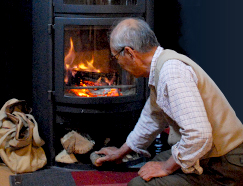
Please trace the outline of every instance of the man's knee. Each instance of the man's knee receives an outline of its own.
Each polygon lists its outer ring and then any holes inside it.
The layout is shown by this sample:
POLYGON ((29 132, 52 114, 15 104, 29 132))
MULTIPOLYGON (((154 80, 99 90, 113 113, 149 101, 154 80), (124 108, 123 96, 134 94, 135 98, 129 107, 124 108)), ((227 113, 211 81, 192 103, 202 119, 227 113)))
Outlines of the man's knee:
POLYGON ((183 174, 180 174, 176 175, 170 175, 165 177, 153 178, 149 181, 148 182, 144 180, 140 177, 136 177, 129 182, 128 185, 129 186, 153 186, 157 185, 164 186, 189 186, 193 185, 194 182, 188 182, 187 178, 186 180, 185 177, 187 175, 183 174))
POLYGON ((129 182, 128 185, 129 186, 146 186, 147 185, 145 181, 140 177, 138 177, 140 176, 136 177, 129 182))

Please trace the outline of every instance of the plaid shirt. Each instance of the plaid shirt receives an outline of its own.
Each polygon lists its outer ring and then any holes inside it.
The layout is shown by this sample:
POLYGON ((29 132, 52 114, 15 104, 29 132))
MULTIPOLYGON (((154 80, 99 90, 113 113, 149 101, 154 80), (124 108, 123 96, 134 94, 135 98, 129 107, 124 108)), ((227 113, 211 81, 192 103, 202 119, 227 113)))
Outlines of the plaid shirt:
MULTIPOLYGON (((212 144, 212 130, 211 125, 208 120, 207 114, 201 97, 197 85, 198 80, 196 75, 192 68, 179 60, 174 59, 172 60, 168 60, 163 66, 160 72, 157 90, 157 104, 171 119, 175 121, 180 128, 181 138, 179 142, 172 146, 172 154, 177 164, 179 164, 185 173, 196 173, 201 174, 203 171, 199 164, 199 159, 203 157, 211 148, 212 144)), ((168 124, 160 122, 156 122, 151 118, 150 101, 149 98, 144 107, 140 117, 133 131, 129 135, 126 142, 129 147, 136 152, 145 154, 146 155, 150 154, 145 150, 153 141, 159 133, 161 133, 168 124)), ((154 87, 154 71, 159 55, 163 52, 163 48, 158 47, 152 59, 149 80, 149 85, 154 87)))

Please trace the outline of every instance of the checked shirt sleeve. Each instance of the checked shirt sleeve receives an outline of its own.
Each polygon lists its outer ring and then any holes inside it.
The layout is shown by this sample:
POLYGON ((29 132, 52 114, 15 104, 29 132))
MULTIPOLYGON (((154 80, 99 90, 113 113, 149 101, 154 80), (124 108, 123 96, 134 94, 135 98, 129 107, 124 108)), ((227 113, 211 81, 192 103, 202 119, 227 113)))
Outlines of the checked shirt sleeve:
POLYGON ((197 87, 197 78, 195 73, 191 67, 178 60, 170 60, 165 63, 160 73, 160 77, 159 82, 157 89, 157 104, 163 109, 165 113, 175 121, 180 128, 181 140, 172 146, 172 154, 177 164, 179 164, 185 173, 193 173, 202 174, 203 170, 200 166, 199 163, 200 158, 204 156, 211 148, 212 144, 212 129, 211 125, 208 120, 207 114, 201 97, 199 91, 197 87))
POLYGON ((143 109, 139 119, 133 130, 128 136, 126 142, 127 145, 134 151, 140 154, 142 154, 148 157, 151 157, 150 153, 146 150, 151 144, 155 139, 158 134, 162 132, 167 125, 166 124, 168 123, 163 122, 163 121, 159 123, 154 121, 151 117, 150 101, 149 97, 143 109))

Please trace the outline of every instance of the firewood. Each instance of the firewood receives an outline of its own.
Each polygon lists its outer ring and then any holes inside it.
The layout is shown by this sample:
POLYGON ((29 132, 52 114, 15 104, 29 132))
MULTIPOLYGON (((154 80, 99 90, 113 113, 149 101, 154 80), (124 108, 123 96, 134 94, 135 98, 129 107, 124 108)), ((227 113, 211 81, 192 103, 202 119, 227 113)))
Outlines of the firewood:
POLYGON ((61 137, 61 142, 65 150, 70 154, 72 153, 77 154, 84 154, 88 152, 93 148, 94 144, 94 142, 90 140, 89 140, 83 136, 78 133, 74 131, 71 131, 62 138, 61 137))
POLYGON ((70 132, 63 137, 62 139, 61 137, 61 142, 63 146, 63 148, 68 152, 66 153, 72 154, 74 152, 75 140, 74 131, 70 132))
POLYGON ((68 154, 66 150, 64 149, 63 151, 58 154, 55 158, 56 163, 57 162, 66 163, 73 163, 78 162, 75 156, 73 155, 75 154, 68 154))
POLYGON ((102 154, 97 154, 94 152, 93 151, 90 155, 90 159, 93 165, 95 165, 97 167, 102 166, 102 164, 98 164, 96 161, 97 159, 106 156, 102 154))
MULTIPOLYGON (((140 158, 139 154, 135 153, 131 154, 128 154, 124 157, 123 158, 121 163, 125 163, 135 161, 139 159, 140 158)), ((96 162, 97 160, 98 159, 105 156, 104 154, 97 154, 94 152, 93 151, 90 155, 90 159, 93 165, 96 165, 94 166, 98 167, 102 166, 102 162, 101 164, 99 164, 96 162)))

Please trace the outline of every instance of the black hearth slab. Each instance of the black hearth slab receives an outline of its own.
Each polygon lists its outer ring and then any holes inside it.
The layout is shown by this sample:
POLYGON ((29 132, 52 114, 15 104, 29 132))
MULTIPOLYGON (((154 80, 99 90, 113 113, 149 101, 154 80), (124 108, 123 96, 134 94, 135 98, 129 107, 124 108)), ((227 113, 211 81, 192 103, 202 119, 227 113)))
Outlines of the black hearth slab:
POLYGON ((110 171, 132 171, 138 171, 145 163, 149 161, 149 158, 141 157, 137 159, 119 164, 114 163, 116 162, 105 162, 102 166, 98 167, 97 167, 92 164, 74 163, 69 164, 57 162, 55 162, 55 167, 59 167, 60 169, 64 168, 63 169, 80 171, 89 170, 110 171))
POLYGON ((76 171, 85 170, 98 170, 95 167, 90 164, 74 163, 69 164, 57 162, 55 162, 55 166, 54 167, 62 169, 65 169, 73 171, 76 170, 76 171))
POLYGON ((11 186, 42 186, 46 185, 55 186, 55 185, 62 186, 76 186, 75 182, 72 176, 71 171, 69 171, 62 169, 55 169, 49 168, 51 169, 46 169, 37 171, 32 173, 28 173, 22 174, 12 175, 9 177, 10 185, 11 186))

